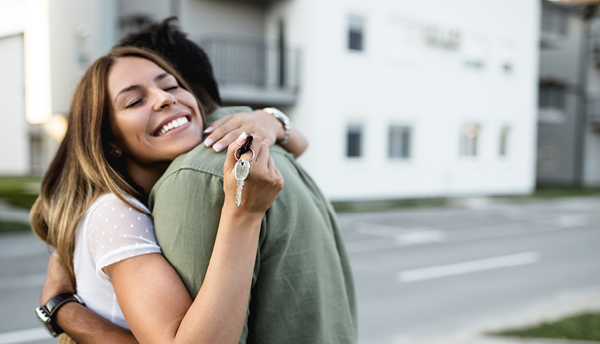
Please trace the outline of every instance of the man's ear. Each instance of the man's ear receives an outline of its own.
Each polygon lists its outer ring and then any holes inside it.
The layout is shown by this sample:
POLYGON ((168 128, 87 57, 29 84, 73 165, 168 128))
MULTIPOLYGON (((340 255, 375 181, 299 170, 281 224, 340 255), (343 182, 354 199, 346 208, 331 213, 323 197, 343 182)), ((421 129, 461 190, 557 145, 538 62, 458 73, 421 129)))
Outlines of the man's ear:
POLYGON ((109 152, 110 156, 116 159, 119 159, 122 155, 122 151, 116 144, 116 143, 109 142, 108 144, 110 148, 108 154, 109 152))

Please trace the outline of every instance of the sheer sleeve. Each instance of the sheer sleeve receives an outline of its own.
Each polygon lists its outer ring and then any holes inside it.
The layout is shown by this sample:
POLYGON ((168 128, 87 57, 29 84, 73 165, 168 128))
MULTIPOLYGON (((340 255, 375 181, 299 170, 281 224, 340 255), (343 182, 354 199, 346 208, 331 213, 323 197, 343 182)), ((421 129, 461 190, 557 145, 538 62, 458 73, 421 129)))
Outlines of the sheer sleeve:
MULTIPOLYGON (((160 249, 156 242, 153 224, 151 217, 131 207, 112 194, 99 199, 95 208, 90 210, 89 220, 87 226, 89 252, 92 263, 95 267, 97 276, 106 283, 110 283, 110 279, 102 269, 107 266, 117 262, 132 257, 152 253, 161 253, 160 249)), ((144 209, 146 208, 139 204, 144 209)))

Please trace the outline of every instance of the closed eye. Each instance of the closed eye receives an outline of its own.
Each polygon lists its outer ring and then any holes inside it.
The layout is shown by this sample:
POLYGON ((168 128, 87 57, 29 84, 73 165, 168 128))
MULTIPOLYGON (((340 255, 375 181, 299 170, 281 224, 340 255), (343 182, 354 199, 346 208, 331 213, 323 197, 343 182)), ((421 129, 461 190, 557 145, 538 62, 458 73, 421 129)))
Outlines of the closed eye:
POLYGON ((178 89, 180 87, 177 85, 173 86, 163 89, 165 90, 163 91, 168 91, 166 92, 178 89))
POLYGON ((141 104, 142 103, 142 99, 137 99, 139 100, 135 100, 126 106, 126 108, 129 108, 134 107, 141 104))

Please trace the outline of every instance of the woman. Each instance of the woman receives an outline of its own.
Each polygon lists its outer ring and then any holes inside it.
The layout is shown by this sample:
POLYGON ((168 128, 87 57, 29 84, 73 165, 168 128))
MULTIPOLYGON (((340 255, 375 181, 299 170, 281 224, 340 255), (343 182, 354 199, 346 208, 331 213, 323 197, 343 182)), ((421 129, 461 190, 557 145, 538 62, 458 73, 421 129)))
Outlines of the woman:
POLYGON ((203 111, 185 83, 169 65, 155 54, 135 48, 118 48, 98 60, 89 68, 76 89, 70 113, 68 131, 44 179, 41 194, 32 210, 32 227, 37 235, 56 249, 56 253, 89 308, 117 324, 130 328, 139 341, 161 343, 178 342, 238 342, 245 318, 261 219, 283 186, 283 179, 269 155, 269 147, 257 136, 252 143, 252 151, 242 156, 251 162, 251 171, 244 184, 241 206, 234 205, 237 182, 233 171, 238 157, 233 154, 247 140, 244 133, 230 145, 224 168, 224 186, 225 196, 217 237, 206 279, 200 292, 193 301, 175 271, 162 256, 154 238, 149 212, 143 203, 152 187, 174 158, 202 142, 203 111), (133 267, 138 271, 137 277, 125 273, 133 267), (149 314, 145 311, 150 307, 159 310, 149 314), (148 283, 132 283, 141 279, 148 283), (147 305, 149 299, 157 304, 147 305))

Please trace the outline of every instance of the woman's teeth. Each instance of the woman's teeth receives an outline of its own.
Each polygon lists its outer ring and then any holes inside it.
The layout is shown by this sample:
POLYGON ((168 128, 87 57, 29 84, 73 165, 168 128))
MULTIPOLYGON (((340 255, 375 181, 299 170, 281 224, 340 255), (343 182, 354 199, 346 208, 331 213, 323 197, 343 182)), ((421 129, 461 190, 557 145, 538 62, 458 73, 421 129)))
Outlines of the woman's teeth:
POLYGON ((163 126, 157 136, 163 135, 169 131, 173 129, 177 128, 186 123, 188 123, 188 121, 187 117, 181 117, 174 120, 163 126))

